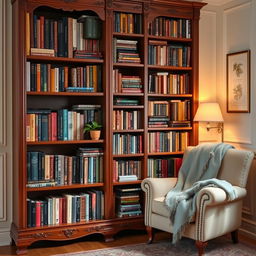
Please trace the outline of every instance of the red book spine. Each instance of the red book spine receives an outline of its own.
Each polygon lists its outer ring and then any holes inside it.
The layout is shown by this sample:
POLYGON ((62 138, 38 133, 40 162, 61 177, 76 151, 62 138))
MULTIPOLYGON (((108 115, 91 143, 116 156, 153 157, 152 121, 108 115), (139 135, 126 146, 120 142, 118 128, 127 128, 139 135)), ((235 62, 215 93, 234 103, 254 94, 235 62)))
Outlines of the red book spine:
POLYGON ((40 227, 41 223, 41 202, 40 201, 36 201, 36 227, 40 227))
POLYGON ((63 222, 63 198, 59 198, 59 224, 62 224, 63 222))
POLYGON ((182 164, 182 158, 176 158, 175 161, 175 174, 174 172, 175 177, 178 177, 179 170, 182 164))
POLYGON ((62 223, 67 223, 67 199, 68 198, 64 197, 62 199, 62 223))
POLYGON ((54 179, 54 156, 52 155, 50 155, 50 179, 54 179))
POLYGON ((52 117, 52 141, 57 141, 57 112, 53 112, 51 113, 52 117))

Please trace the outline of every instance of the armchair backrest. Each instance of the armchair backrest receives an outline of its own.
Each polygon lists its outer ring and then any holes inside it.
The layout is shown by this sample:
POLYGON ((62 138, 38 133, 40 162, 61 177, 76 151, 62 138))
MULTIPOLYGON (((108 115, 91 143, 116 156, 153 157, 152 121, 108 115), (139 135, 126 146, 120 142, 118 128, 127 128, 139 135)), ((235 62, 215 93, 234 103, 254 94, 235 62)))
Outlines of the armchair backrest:
MULTIPOLYGON (((217 178, 225 180, 236 186, 243 187, 243 189, 246 185, 249 172, 254 157, 254 153, 250 151, 233 149, 229 149, 225 155, 222 161, 222 162, 217 178)), ((189 152, 193 147, 188 147, 185 152, 184 154, 184 158, 186 157, 189 152)))

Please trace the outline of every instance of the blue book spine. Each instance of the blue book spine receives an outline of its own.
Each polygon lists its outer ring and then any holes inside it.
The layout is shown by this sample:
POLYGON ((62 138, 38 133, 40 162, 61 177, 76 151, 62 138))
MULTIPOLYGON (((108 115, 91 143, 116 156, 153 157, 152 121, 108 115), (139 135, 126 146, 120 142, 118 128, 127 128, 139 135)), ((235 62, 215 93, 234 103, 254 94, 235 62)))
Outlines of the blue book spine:
POLYGON ((31 181, 32 180, 31 177, 32 176, 31 173, 31 153, 29 152, 27 152, 27 181, 31 181))
POLYGON ((63 115, 63 140, 68 140, 68 111, 67 109, 63 109, 63 113, 62 111, 63 115))
POLYGON ((42 120, 41 121, 42 134, 41 138, 42 136, 42 141, 47 141, 49 140, 48 133, 48 115, 44 114, 41 115, 42 120))
POLYGON ((88 183, 93 183, 93 157, 89 157, 89 161, 88 176, 88 183))
POLYGON ((39 47, 37 45, 37 17, 35 14, 33 17, 33 44, 35 48, 39 47))
POLYGON ((57 113, 58 125, 57 123, 58 137, 57 135, 58 139, 59 140, 63 140, 63 110, 61 109, 62 110, 58 110, 57 113))
POLYGON ((38 155, 39 152, 30 152, 31 156, 31 180, 34 181, 38 181, 38 155))

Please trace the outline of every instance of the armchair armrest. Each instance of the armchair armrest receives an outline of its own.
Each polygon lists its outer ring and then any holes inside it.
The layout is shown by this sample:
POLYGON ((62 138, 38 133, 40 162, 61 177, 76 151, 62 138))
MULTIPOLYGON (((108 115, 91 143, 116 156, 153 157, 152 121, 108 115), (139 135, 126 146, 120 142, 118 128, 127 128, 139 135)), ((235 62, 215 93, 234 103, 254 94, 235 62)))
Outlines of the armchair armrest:
POLYGON ((144 179, 141 185, 143 191, 146 192, 146 196, 149 196, 151 199, 164 196, 174 187, 177 181, 177 178, 148 178, 144 179))
POLYGON ((145 199, 145 204, 144 221, 146 226, 151 226, 152 205, 154 198, 161 197, 165 196, 169 190, 175 186, 177 179, 178 178, 145 178, 141 184, 142 189, 145 193, 146 195, 145 199))
MULTIPOLYGON (((206 187, 202 189, 201 189, 198 194, 197 197, 197 209, 200 209, 200 205, 202 201, 204 201, 204 205, 207 206, 211 206, 226 203, 231 202, 228 198, 227 194, 226 193, 223 189, 215 187, 206 187)), ((236 192, 237 196, 238 197, 234 200, 240 200, 246 196, 246 189, 237 186, 233 186, 236 192)))

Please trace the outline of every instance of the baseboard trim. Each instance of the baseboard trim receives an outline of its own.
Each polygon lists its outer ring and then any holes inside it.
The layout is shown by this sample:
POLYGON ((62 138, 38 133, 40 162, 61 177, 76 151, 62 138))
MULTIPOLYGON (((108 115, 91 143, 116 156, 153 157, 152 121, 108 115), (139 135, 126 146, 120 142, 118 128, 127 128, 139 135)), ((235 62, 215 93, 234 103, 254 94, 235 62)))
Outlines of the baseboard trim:
POLYGON ((6 231, 4 232, 0 232, 0 246, 8 245, 12 244, 11 243, 10 231, 6 231))
POLYGON ((244 228, 239 228, 239 233, 244 236, 254 240, 255 242, 256 240, 256 234, 247 230, 243 229, 244 228))

